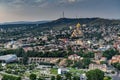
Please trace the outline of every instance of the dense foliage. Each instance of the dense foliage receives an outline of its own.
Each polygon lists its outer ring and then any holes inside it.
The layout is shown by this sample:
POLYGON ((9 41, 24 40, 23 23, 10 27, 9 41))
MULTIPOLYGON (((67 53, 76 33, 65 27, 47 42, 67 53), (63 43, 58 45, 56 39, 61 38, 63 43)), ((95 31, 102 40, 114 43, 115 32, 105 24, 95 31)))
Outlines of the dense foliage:
POLYGON ((22 80, 21 77, 17 76, 9 75, 3 75, 3 76, 2 80, 22 80))
POLYGON ((74 67, 81 68, 82 70, 82 68, 86 69, 84 68, 88 68, 88 67, 91 62, 92 61, 88 58, 84 58, 84 59, 77 61, 75 61, 72 67, 76 68, 74 67))
POLYGON ((30 80, 36 80, 37 77, 36 74, 30 74, 30 80))
POLYGON ((88 80, 103 80, 104 78, 104 72, 98 69, 94 69, 96 70, 91 70, 86 73, 87 79, 88 80))
POLYGON ((111 50, 107 50, 103 52, 103 56, 107 58, 108 60, 112 58, 112 56, 119 54, 120 54, 118 50, 110 49, 111 50))
POLYGON ((120 70, 120 63, 114 63, 112 64, 119 72, 120 70))

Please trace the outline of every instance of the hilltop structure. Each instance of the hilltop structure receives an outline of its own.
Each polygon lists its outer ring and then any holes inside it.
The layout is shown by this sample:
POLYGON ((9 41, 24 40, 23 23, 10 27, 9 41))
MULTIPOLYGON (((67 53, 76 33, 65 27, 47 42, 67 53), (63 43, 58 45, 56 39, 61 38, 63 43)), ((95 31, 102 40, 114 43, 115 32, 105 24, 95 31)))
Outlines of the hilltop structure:
POLYGON ((80 23, 78 23, 73 31, 71 36, 72 38, 75 37, 81 37, 83 34, 80 28, 81 28, 81 27, 80 23))
POLYGON ((74 42, 72 43, 75 45, 83 45, 83 42, 81 38, 82 38, 83 34, 81 29, 81 25, 82 24, 78 23, 73 31, 71 35, 71 38, 75 38, 74 42))

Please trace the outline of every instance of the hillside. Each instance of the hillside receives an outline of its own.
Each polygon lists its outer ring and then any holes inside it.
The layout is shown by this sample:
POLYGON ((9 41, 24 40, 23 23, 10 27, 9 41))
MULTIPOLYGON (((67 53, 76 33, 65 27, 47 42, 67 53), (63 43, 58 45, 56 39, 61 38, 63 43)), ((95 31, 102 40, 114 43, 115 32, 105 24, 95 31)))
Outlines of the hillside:
POLYGON ((79 22, 81 24, 85 24, 89 26, 94 26, 107 25, 105 26, 112 25, 120 25, 120 20, 113 20, 98 18, 81 18, 75 19, 77 18, 72 19, 68 18, 62 18, 55 20, 44 24, 40 24, 39 27, 46 27, 51 29, 60 30, 66 28, 68 28, 70 26, 74 26, 79 22))
POLYGON ((47 28, 53 28, 53 29, 57 28, 61 29, 69 26, 72 26, 78 23, 79 22, 81 24, 85 24, 94 26, 97 25, 116 25, 120 24, 120 20, 112 20, 100 18, 76 18, 78 19, 74 18, 62 18, 55 20, 41 23, 41 21, 34 22, 30 23, 31 22, 25 22, 27 23, 23 22, 22 23, 20 22, 21 23, 17 22, 14 24, 11 23, 7 24, 0 25, 0 27, 24 27, 22 26, 26 27, 24 26, 28 27, 32 26, 38 28, 44 27, 47 28))
MULTIPOLYGON (((97 36, 101 34, 102 33, 101 30, 102 29, 104 28, 106 31, 104 31, 108 33, 106 35, 110 33, 107 30, 109 26, 111 26, 111 30, 112 30, 117 33, 114 33, 117 34, 120 30, 119 31, 120 24, 120 20, 113 20, 98 18, 76 18, 78 19, 74 18, 59 18, 61 19, 54 20, 46 23, 42 23, 38 21, 31 24, 32 23, 28 23, 22 24, 24 23, 14 24, 8 24, 0 25, 0 33, 1 41, 11 38, 15 39, 27 37, 32 36, 40 36, 41 32, 44 31, 50 31, 51 29, 54 30, 60 30, 69 29, 69 26, 74 26, 79 22, 82 26, 82 24, 86 24, 87 25, 85 29, 84 27, 85 30, 83 30, 85 34, 89 34, 90 34, 90 33, 88 33, 88 28, 91 31, 94 29, 97 30, 99 30, 99 34, 97 31, 95 36, 97 36), (100 27, 101 25, 101 29, 100 27), (117 29, 117 32, 116 31, 117 29)), ((91 36, 90 35, 86 37, 88 37, 92 37, 95 32, 91 32, 91 34, 91 36)))

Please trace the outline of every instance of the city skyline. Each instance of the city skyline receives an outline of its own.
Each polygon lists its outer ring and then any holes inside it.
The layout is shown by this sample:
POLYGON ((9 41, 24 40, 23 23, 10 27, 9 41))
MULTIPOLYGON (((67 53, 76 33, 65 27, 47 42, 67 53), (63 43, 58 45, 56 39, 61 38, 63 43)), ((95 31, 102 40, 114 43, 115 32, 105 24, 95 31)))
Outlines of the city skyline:
POLYGON ((119 7, 120 9, 120 4, 119 6, 120 1, 118 0, 0 0, 0 22, 5 22, 22 21, 35 21, 50 20, 54 20, 62 17, 63 16, 63 12, 64 10, 65 17, 70 18, 74 18, 78 17, 79 18, 94 17, 98 17, 112 19, 120 19, 120 15, 119 17, 120 12, 119 7))

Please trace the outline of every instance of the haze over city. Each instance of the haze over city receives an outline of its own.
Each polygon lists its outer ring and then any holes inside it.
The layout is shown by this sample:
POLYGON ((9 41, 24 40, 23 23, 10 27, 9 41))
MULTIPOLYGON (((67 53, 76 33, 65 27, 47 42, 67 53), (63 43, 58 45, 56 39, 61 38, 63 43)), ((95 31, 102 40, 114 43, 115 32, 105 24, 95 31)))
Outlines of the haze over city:
POLYGON ((120 4, 119 6, 120 0, 0 0, 0 22, 4 22, 21 21, 30 21, 53 20, 57 19, 61 17, 62 17, 63 10, 65 14, 65 17, 72 18, 79 17, 77 18, 88 17, 97 17, 113 19, 120 19, 120 4))

